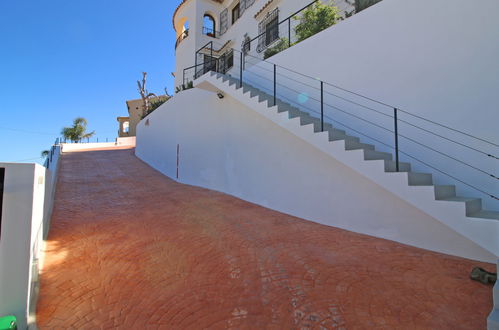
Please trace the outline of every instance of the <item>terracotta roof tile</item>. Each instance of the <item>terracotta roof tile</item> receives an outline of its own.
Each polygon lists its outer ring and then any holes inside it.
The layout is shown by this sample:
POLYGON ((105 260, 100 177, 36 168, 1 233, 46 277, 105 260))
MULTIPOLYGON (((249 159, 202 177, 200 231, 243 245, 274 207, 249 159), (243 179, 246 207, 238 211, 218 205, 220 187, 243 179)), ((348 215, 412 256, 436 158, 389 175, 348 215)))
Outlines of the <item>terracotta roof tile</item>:
POLYGON ((256 18, 257 17, 271 5, 274 1, 275 0, 269 0, 255 15, 254 17, 256 18))

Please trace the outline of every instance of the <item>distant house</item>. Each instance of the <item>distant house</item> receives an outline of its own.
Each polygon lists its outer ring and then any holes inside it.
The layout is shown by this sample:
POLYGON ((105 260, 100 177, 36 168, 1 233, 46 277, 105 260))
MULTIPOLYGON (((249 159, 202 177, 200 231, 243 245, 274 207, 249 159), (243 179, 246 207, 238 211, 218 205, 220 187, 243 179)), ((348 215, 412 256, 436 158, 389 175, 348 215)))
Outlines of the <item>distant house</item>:
MULTIPOLYGON (((143 103, 142 99, 135 99, 126 101, 129 116, 125 117, 117 117, 117 121, 119 122, 119 126, 118 137, 127 137, 136 136, 136 127, 139 122, 143 116, 143 103)), ((170 98, 165 95, 161 95, 159 96, 150 98, 150 100, 153 104, 155 101, 162 100, 170 98)))

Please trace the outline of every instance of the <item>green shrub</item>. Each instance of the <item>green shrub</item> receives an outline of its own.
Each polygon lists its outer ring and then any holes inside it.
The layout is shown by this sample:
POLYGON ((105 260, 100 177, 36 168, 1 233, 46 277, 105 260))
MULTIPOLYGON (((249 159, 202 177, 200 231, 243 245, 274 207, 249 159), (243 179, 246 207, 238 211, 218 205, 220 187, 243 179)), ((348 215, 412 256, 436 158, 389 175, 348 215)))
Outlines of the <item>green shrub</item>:
POLYGON ((162 97, 160 98, 154 99, 150 101, 149 106, 149 108, 142 117, 141 119, 145 118, 148 115, 154 111, 167 101, 168 101, 170 97, 162 97))
POLYGON ((324 3, 320 2, 320 1, 304 10, 301 17, 294 17, 294 19, 301 21, 294 29, 297 38, 297 42, 304 40, 313 35, 337 23, 340 17, 338 8, 334 6, 332 2, 324 3))
POLYGON ((356 13, 357 13, 377 3, 381 1, 382 0, 356 0, 355 3, 355 9, 356 13))
POLYGON ((289 40, 286 38, 281 38, 274 46, 266 49, 264 53, 264 59, 266 59, 288 48, 289 48, 289 40))
POLYGON ((183 84, 175 88, 175 93, 178 93, 182 91, 190 89, 194 87, 193 85, 193 81, 189 81, 187 84, 183 84))

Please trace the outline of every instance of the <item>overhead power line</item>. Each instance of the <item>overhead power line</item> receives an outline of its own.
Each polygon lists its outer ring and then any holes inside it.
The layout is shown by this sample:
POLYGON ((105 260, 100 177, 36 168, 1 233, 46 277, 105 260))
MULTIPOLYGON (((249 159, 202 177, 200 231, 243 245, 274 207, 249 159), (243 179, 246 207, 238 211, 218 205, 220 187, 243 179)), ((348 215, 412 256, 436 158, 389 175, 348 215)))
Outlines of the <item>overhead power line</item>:
POLYGON ((4 127, 0 127, 0 130, 5 130, 21 132, 25 133, 34 134, 46 135, 55 136, 59 134, 50 133, 46 132, 41 132, 28 130, 13 128, 4 127))

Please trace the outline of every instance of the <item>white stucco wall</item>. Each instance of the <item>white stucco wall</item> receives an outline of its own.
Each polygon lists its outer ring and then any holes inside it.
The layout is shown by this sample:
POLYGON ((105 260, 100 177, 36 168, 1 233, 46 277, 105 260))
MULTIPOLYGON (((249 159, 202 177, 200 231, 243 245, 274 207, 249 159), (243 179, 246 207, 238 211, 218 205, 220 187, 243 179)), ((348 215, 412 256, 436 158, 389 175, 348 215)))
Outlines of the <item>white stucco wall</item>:
POLYGON ((0 167, 5 167, 5 177, 2 219, 2 230, 0 242, 0 290, 2 298, 0 302, 0 315, 13 315, 17 317, 20 329, 24 329, 27 325, 27 311, 30 298, 31 268, 31 262, 33 255, 33 245, 43 220, 43 207, 45 187, 45 171, 42 166, 34 164, 10 164, 0 163, 0 167))
POLYGON ((294 135, 229 97, 219 100, 214 94, 196 89, 180 93, 149 116, 148 127, 143 120, 138 126, 136 155, 169 177, 176 178, 177 144, 180 151, 179 181, 224 192, 273 209, 317 222, 450 254, 491 261, 495 257, 434 219, 375 184, 294 135))
POLYGON ((38 267, 42 254, 43 240, 49 229, 55 193, 59 163, 60 147, 55 145, 49 169, 36 164, 0 163, 0 168, 5 168, 5 176, 2 217, 2 230, 0 240, 0 315, 16 315, 19 329, 24 329, 34 321, 38 289, 38 267))
MULTIPOLYGON (((495 0, 482 0, 478 11, 475 3, 463 0, 417 1, 384 0, 374 6, 336 25, 269 59, 269 61, 384 102, 418 115, 485 139, 498 144, 499 102, 499 42, 499 23, 496 14, 499 10, 499 2, 495 0)), ((402 138, 399 143, 402 150, 488 192, 499 195, 499 181, 402 138)), ((497 176, 499 172, 498 161, 400 123, 400 133, 466 162, 497 176)), ((278 73, 300 81, 299 83, 280 77, 278 88, 278 96, 287 98, 299 105, 305 95, 309 96, 303 104, 318 111, 321 106, 311 98, 319 99, 318 82, 278 68, 278 73), (314 89, 304 86, 303 83, 313 85, 314 89)), ((488 197, 422 164, 402 155, 402 160, 410 161, 417 171, 433 173, 437 184, 457 184, 458 194, 482 198, 485 207, 491 210, 499 210, 499 202, 488 197)), ((400 118, 470 146, 495 155, 499 154, 498 148, 400 113, 400 118)), ((371 136, 393 145, 393 135, 326 106, 326 115, 371 136)), ((392 130, 394 122, 372 112, 344 102, 326 93, 325 101, 392 130)), ((391 115, 392 109, 349 95, 327 85, 325 90, 348 98, 391 115)), ((379 150, 393 151, 372 140, 361 136, 366 142, 375 144, 379 150)), ((271 77, 271 72, 252 67, 254 72, 271 77)), ((265 83, 248 73, 245 78, 261 84, 265 83)), ((259 65, 268 71, 272 68, 267 62, 259 65)), ((352 135, 360 135, 346 128, 352 135)))

